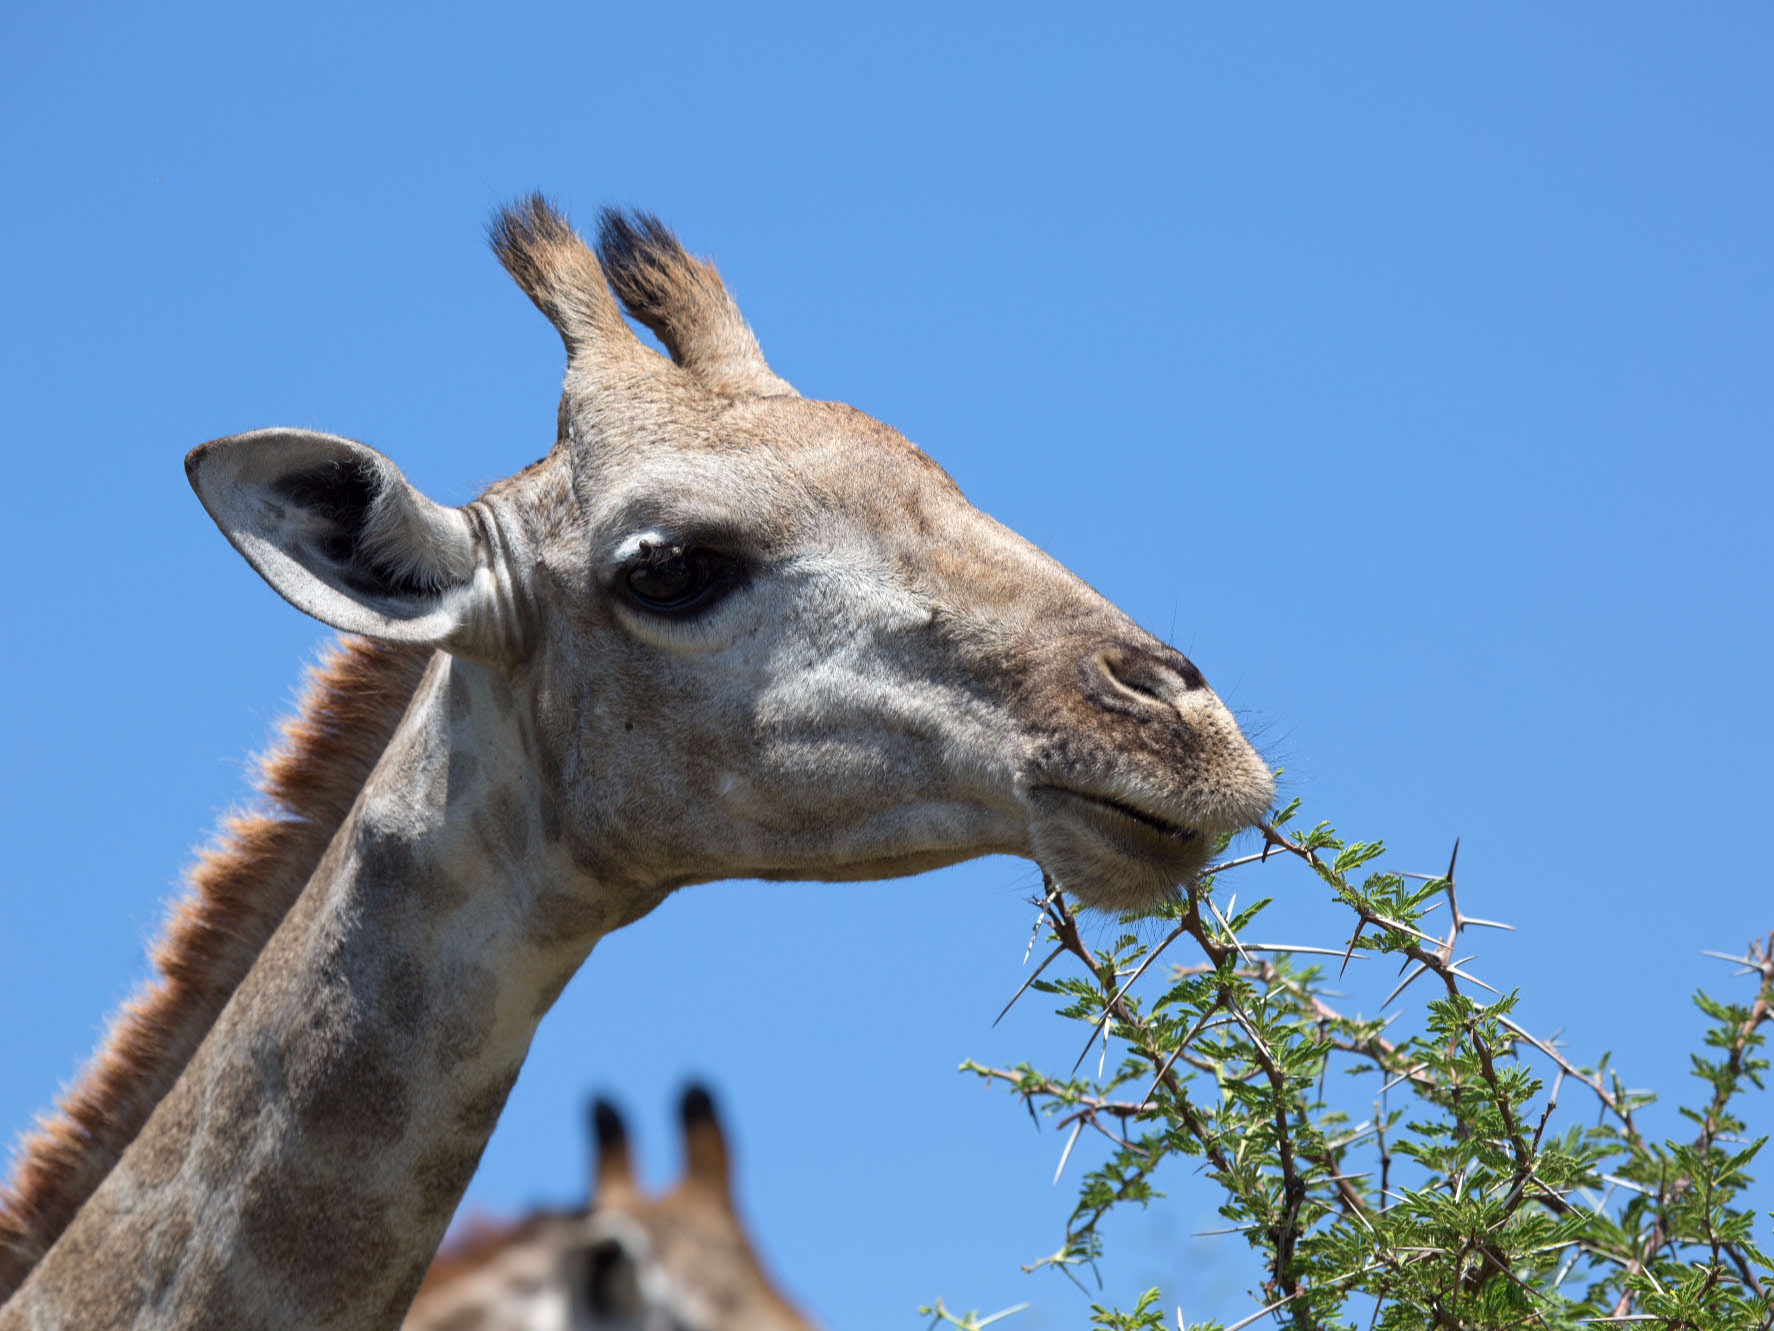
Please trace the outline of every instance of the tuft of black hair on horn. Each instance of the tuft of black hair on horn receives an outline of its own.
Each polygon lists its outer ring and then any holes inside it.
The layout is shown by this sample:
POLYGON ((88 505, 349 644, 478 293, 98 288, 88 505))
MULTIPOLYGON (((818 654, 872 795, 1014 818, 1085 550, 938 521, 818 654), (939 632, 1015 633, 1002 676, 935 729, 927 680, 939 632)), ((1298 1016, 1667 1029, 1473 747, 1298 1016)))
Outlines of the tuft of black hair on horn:
POLYGON ((686 1130, 705 1124, 718 1124, 718 1117, 712 1095, 702 1083, 692 1082, 684 1090, 680 1103, 680 1116, 686 1130))
POLYGON ((600 210, 596 247, 603 262, 612 268, 632 270, 646 264, 658 264, 662 258, 667 260, 685 257, 685 251, 672 230, 654 214, 644 211, 606 207, 600 210))
POLYGON ((594 1135, 600 1151, 625 1145, 627 1141, 627 1131, 622 1117, 611 1101, 599 1095, 594 1099, 590 1107, 590 1117, 594 1135))
POLYGON ((713 294, 707 288, 720 285, 689 256, 670 228, 652 213, 605 208, 600 212, 596 249, 606 279, 624 308, 657 336, 675 361, 683 362, 686 336, 713 294))
POLYGON ((502 265, 536 301, 547 284, 543 256, 550 247, 564 245, 575 246, 581 243, 562 209, 538 190, 496 211, 487 226, 487 239, 502 265))

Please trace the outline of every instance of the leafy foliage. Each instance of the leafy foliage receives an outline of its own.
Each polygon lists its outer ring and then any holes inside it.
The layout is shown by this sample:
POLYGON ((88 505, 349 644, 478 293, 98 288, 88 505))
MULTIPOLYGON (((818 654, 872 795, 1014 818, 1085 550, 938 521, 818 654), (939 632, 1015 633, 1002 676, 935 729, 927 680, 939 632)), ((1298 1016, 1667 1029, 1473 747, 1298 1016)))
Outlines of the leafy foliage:
MULTIPOLYGON (((1040 906, 1051 949, 1029 986, 1058 1000, 1059 1016, 1089 1028, 1089 1042, 1070 1073, 962 1064, 989 1084, 1000 1083, 1067 1133, 1061 1168, 1087 1128, 1115 1143, 1107 1161, 1085 1173, 1059 1250, 1033 1264, 1070 1273, 1101 1258, 1105 1217, 1158 1196, 1156 1178, 1173 1159, 1203 1170, 1221 1189, 1220 1213, 1262 1257, 1264 1276, 1252 1316, 1300 1328, 1564 1328, 1601 1323, 1730 1331, 1774 1327, 1774 1269, 1740 1200, 1765 1137, 1746 1141, 1737 1105, 1746 1088, 1762 1088, 1764 1027, 1774 1013, 1774 935, 1733 958, 1757 986, 1748 1004, 1695 998, 1710 1026, 1692 1068, 1706 1090, 1699 1105, 1681 1110, 1696 1128, 1691 1141, 1648 1141, 1633 1117, 1652 1097, 1627 1089, 1606 1061, 1582 1068, 1515 1022, 1516 993, 1500 994, 1464 970, 1455 950, 1469 927, 1505 927, 1461 915, 1451 862, 1442 876, 1383 871, 1381 842, 1343 841, 1328 824, 1290 833, 1297 800, 1264 827, 1264 851, 1219 865, 1186 895, 1156 909, 1167 930, 1156 944, 1128 931, 1100 951, 1087 946, 1061 890, 1051 882, 1040 906), (1216 898, 1215 875, 1278 853, 1303 863, 1354 917, 1350 939, 1337 949, 1251 942, 1267 900, 1240 907, 1216 898), (1355 955, 1399 956, 1405 977, 1381 1008, 1426 976, 1432 986, 1419 1033, 1392 1041, 1387 1020, 1346 1016, 1330 1004, 1325 959, 1346 966, 1355 955), (1326 1080, 1346 1074, 1372 1082, 1370 1115, 1353 1123, 1326 1080), (1599 1124, 1547 1130, 1566 1087, 1597 1102, 1599 1124), (1424 931, 1425 916, 1445 905, 1451 918, 1445 938, 1424 931)), ((1167 1326, 1158 1290, 1144 1291, 1128 1311, 1093 1305, 1092 1326, 1128 1331, 1167 1326)), ((939 1305, 925 1312, 967 1326, 939 1305)))

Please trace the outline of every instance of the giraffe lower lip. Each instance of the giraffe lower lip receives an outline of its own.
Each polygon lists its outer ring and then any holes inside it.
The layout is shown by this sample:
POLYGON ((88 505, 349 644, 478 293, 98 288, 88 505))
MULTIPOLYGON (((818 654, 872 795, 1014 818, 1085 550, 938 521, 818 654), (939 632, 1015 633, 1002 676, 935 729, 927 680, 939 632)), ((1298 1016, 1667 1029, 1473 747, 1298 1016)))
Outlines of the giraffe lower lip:
POLYGON ((1057 786, 1047 786, 1037 788, 1117 815, 1134 823, 1171 841, 1180 843, 1194 840, 1199 834, 1195 831, 1109 797, 1057 786))

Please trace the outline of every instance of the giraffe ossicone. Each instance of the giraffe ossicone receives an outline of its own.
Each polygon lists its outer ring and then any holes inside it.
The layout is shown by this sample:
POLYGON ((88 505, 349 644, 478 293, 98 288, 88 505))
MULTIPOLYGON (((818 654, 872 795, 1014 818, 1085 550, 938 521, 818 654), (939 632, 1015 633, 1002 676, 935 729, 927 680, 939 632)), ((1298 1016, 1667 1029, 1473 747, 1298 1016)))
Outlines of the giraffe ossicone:
POLYGON ((55 1327, 397 1327, 497 1119, 541 1017, 600 936, 644 914, 679 886, 726 877, 861 879, 912 873, 990 852, 1028 856, 1087 905, 1136 909, 1190 881, 1215 838, 1259 819, 1273 794, 1270 775, 1197 669, 1045 554, 972 507, 943 470, 895 431, 846 405, 804 399, 772 371, 716 273, 652 219, 605 213, 596 255, 557 212, 535 197, 500 213, 491 231, 495 253, 564 339, 568 359, 554 445, 542 459, 455 509, 425 499, 384 456, 355 441, 294 429, 261 430, 199 446, 186 461, 194 489, 231 543, 293 605, 354 638, 323 668, 262 776, 271 811, 233 821, 201 862, 157 956, 159 979, 120 1015, 89 1071, 22 1154, 0 1216, 0 1329, 55 1327), (669 358, 640 343, 622 309, 657 333, 669 358))

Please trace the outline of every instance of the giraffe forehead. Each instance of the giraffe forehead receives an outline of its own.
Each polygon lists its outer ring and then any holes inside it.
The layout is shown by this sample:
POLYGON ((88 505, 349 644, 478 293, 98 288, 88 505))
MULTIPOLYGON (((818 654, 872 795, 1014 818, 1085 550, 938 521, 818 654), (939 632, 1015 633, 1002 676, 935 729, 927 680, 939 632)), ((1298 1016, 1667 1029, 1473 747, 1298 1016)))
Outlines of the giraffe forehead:
POLYGON ((620 515, 631 527, 650 518, 669 523, 701 518, 779 530, 808 529, 848 515, 879 531, 907 525, 916 530, 938 513, 965 521, 972 512, 953 481, 937 463, 892 428, 844 404, 791 399, 739 402, 719 412, 651 418, 638 428, 606 426, 593 444, 575 446, 575 466, 595 520, 620 515))

